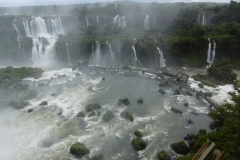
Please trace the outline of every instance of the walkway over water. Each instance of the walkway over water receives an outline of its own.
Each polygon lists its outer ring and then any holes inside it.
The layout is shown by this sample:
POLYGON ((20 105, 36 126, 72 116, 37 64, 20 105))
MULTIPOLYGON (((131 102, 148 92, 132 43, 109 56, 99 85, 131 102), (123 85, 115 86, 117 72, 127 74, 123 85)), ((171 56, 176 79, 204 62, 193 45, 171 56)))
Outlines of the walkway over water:
POLYGON ((219 104, 209 97, 207 97, 204 93, 204 92, 199 91, 194 88, 191 88, 190 85, 187 84, 187 78, 185 82, 186 83, 180 83, 178 80, 177 76, 169 76, 165 75, 158 71, 152 71, 147 69, 135 67, 131 67, 115 66, 98 66, 82 65, 78 65, 79 69, 88 69, 91 71, 95 70, 98 71, 118 71, 116 72, 122 71, 135 72, 149 73, 155 75, 156 75, 157 78, 160 77, 162 81, 166 82, 166 84, 170 84, 179 87, 179 90, 184 89, 185 89, 194 93, 195 93, 196 97, 201 97, 210 104, 210 107, 212 107, 216 108, 220 106, 219 104))

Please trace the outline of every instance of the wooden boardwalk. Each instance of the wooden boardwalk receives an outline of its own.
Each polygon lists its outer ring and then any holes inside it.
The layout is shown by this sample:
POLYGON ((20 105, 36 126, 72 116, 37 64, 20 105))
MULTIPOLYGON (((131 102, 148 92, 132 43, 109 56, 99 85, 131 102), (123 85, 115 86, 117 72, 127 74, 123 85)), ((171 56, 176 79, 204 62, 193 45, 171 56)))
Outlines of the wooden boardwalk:
POLYGON ((119 72, 120 71, 137 72, 148 73, 156 75, 157 79, 159 76, 162 80, 163 81, 167 83, 165 84, 172 84, 170 85, 178 86, 180 90, 183 89, 185 89, 194 93, 197 97, 201 97, 210 104, 210 107, 218 108, 220 105, 217 103, 211 98, 206 96, 203 92, 199 91, 194 88, 192 88, 186 83, 180 83, 174 79, 177 77, 169 76, 165 76, 161 73, 157 71, 153 71, 142 68, 135 67, 131 67, 113 66, 92 66, 86 65, 84 66, 79 66, 80 69, 88 69, 91 71, 97 70, 98 71, 115 71, 119 72))

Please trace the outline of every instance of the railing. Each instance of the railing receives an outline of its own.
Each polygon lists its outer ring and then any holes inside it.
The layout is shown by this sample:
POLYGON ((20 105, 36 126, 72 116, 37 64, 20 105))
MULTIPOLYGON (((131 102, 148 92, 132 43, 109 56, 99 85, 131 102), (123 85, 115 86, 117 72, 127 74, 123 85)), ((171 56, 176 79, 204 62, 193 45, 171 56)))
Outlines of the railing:
POLYGON ((167 79, 164 75, 155 71, 146 70, 141 68, 122 67, 118 66, 119 67, 113 66, 105 66, 107 67, 99 66, 78 66, 81 68, 93 70, 101 70, 105 71, 109 70, 116 71, 131 71, 129 72, 136 71, 134 72, 138 71, 138 72, 140 71, 144 73, 148 73, 153 74, 160 78, 167 83, 174 85, 179 86, 180 90, 182 88, 188 90, 197 94, 203 98, 205 100, 212 106, 215 108, 219 107, 220 105, 214 101, 214 100, 209 97, 208 97, 203 93, 202 93, 186 84, 179 83, 175 80, 174 79, 173 81, 174 77, 171 77, 167 79))

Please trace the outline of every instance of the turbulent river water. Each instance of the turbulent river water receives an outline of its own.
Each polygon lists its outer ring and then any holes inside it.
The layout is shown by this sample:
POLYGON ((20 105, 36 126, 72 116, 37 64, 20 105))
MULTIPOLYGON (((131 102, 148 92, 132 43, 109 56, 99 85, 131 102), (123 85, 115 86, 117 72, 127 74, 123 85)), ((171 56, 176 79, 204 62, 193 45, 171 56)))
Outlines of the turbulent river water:
MULTIPOLYGON (((170 86, 165 87, 166 94, 164 95, 158 92, 158 81, 154 75, 138 73, 120 72, 97 72, 81 71, 77 70, 73 71, 69 68, 65 68, 60 70, 46 71, 40 79, 24 79, 23 83, 29 84, 30 88, 36 90, 38 94, 37 98, 30 100, 30 105, 21 110, 17 110, 8 106, 7 100, 2 105, 0 115, 0 149, 0 159, 5 160, 41 160, 45 159, 50 160, 64 160, 77 159, 70 152, 70 145, 78 141, 84 143, 90 150, 90 154, 82 159, 86 159, 100 153, 104 154, 104 159, 109 160, 114 160, 121 159, 125 160, 144 159, 157 159, 156 155, 158 151, 164 149, 172 153, 170 146, 171 143, 179 141, 188 133, 197 133, 200 128, 209 130, 208 126, 211 120, 207 115, 209 109, 207 104, 203 101, 197 99, 193 96, 181 95, 173 95, 175 89, 170 86), (77 118, 76 114, 81 111, 85 111, 85 106, 90 103, 100 103, 102 107, 100 110, 101 114, 91 117, 77 118), (147 143, 146 150, 137 152, 132 147, 131 140, 134 136, 135 128, 143 132, 143 138, 147 143), (102 115, 108 110, 112 111, 115 117, 110 122, 103 122, 102 115), (133 122, 128 121, 120 116, 120 112, 126 110, 133 114, 134 118, 133 122), (118 98, 129 98, 131 106, 118 106, 118 98), (170 107, 174 107, 183 111, 183 115, 179 115, 170 111, 170 107), (144 104, 138 104, 137 102, 138 98, 144 98, 144 104), (45 106, 38 105, 43 101, 47 101, 49 105, 45 106), (41 87, 37 85, 40 83, 45 83, 49 85, 41 87), (190 118, 194 123, 190 125, 187 122, 190 118), (26 112, 30 108, 34 110, 30 113, 26 112), (185 102, 189 103, 188 107, 183 106, 185 102), (75 76, 77 72, 82 76, 75 76), (190 113, 195 111, 198 115, 190 113), (105 82, 101 79, 105 76, 105 82), (53 92, 57 96, 51 96, 53 92)), ((11 97, 11 93, 0 93, 7 94, 11 97)), ((194 81, 189 81, 194 85, 194 81)))

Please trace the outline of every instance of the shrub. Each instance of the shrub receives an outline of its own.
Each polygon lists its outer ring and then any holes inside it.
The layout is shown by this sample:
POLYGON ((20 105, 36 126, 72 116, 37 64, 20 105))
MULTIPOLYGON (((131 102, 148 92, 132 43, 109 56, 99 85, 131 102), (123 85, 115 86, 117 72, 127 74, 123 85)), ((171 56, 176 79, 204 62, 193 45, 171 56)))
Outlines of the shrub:
POLYGON ((96 109, 100 109, 101 107, 102 106, 98 103, 93 103, 95 104, 90 104, 85 107, 86 111, 89 112, 90 112, 96 109))
POLYGON ((82 111, 80 112, 75 116, 78 117, 82 117, 82 118, 86 116, 84 112, 82 111))
POLYGON ((96 114, 94 111, 92 112, 87 116, 90 117, 97 115, 96 114))
POLYGON ((205 92, 205 94, 204 92, 205 96, 210 97, 212 97, 212 93, 210 92, 205 92))
POLYGON ((139 98, 137 102, 139 103, 143 103, 143 98, 139 98))
POLYGON ((182 154, 186 155, 189 151, 189 149, 184 141, 180 141, 182 142, 172 143, 171 145, 172 149, 178 154, 182 154))
POLYGON ((201 83, 200 83, 197 85, 201 88, 204 88, 204 85, 201 83))
POLYGON ((171 107, 171 110, 176 113, 181 114, 182 114, 182 111, 175 108, 171 107))
POLYGON ((134 149, 138 150, 136 151, 144 150, 146 147, 146 142, 142 139, 138 137, 132 139, 132 143, 134 147, 134 149))
POLYGON ((159 89, 159 92, 164 95, 166 93, 163 89, 159 89))
POLYGON ((16 109, 21 109, 30 104, 29 102, 25 101, 15 101, 13 100, 9 102, 9 105, 16 109))
POLYGON ((138 130, 137 129, 134 131, 134 135, 140 138, 142 137, 142 133, 138 130))
POLYGON ((110 121, 114 116, 114 114, 110 111, 108 111, 104 113, 103 118, 104 121, 110 121))
POLYGON ((177 89, 174 93, 176 95, 180 95, 181 93, 181 91, 177 89))
POLYGON ((207 133, 208 132, 204 129, 200 129, 198 133, 198 135, 206 135, 207 133))
POLYGON ((190 96, 192 96, 192 93, 190 91, 186 91, 186 94, 190 96))
POLYGON ((124 118, 129 120, 132 121, 134 120, 134 118, 132 114, 126 111, 123 111, 123 113, 122 111, 120 115, 124 118))
POLYGON ((166 86, 166 82, 160 81, 159 84, 160 87, 165 87, 166 86))
POLYGON ((157 156, 159 160, 170 160, 169 156, 167 155, 166 151, 162 150, 161 151, 157 153, 157 156))
POLYGON ((70 147, 70 153, 77 156, 77 157, 81 158, 85 155, 89 153, 91 151, 83 144, 78 142, 74 144, 70 147))
POLYGON ((128 98, 122 98, 124 99, 119 99, 118 102, 119 105, 129 105, 130 104, 130 100, 129 102, 128 98))
POLYGON ((33 112, 33 109, 28 109, 27 111, 28 113, 33 112))

